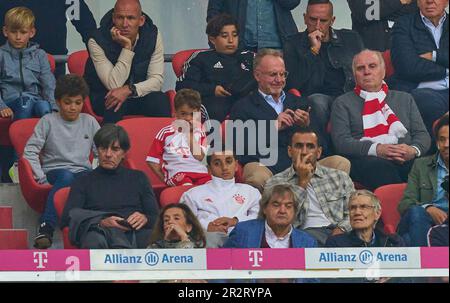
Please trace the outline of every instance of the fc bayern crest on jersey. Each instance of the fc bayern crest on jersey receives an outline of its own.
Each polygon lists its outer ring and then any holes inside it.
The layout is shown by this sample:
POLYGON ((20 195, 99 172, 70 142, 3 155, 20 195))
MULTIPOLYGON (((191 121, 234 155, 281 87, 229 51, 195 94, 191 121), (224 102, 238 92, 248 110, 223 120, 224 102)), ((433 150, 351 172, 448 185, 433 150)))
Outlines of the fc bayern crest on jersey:
POLYGON ((235 194, 233 197, 236 203, 241 204, 241 205, 244 204, 245 200, 245 198, 241 195, 239 194, 235 194))

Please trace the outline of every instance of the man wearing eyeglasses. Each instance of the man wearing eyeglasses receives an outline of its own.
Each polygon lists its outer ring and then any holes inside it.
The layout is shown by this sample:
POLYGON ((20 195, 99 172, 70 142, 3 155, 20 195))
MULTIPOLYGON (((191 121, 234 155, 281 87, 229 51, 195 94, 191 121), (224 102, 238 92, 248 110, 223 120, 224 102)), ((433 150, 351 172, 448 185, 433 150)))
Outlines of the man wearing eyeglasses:
POLYGON ((310 108, 306 99, 284 92, 287 74, 281 52, 273 49, 263 49, 254 57, 254 70, 253 74, 258 84, 258 90, 238 101, 231 110, 230 119, 234 121, 241 121, 246 122, 250 120, 256 122, 256 137, 264 137, 269 152, 278 154, 276 164, 268 167, 260 164, 260 160, 268 157, 263 156, 258 143, 260 138, 256 138, 256 155, 250 151, 254 146, 248 143, 250 134, 246 136, 242 146, 235 141, 235 148, 244 150, 243 154, 237 154, 239 162, 244 165, 244 181, 262 191, 264 183, 273 175, 285 170, 291 163, 287 153, 290 131, 297 127, 309 126, 313 121, 310 112, 310 108), (274 136, 278 136, 277 146, 270 146, 270 139, 274 136), (270 124, 276 120, 276 133, 271 132, 270 124), (265 129, 259 125, 265 124, 265 129))
POLYGON ((347 233, 330 237, 326 242, 326 247, 404 247, 404 242, 402 238, 396 234, 385 235, 380 229, 376 229, 375 227, 381 215, 382 211, 380 201, 373 193, 367 190, 357 190, 350 195, 348 206, 350 218, 351 231, 347 233))

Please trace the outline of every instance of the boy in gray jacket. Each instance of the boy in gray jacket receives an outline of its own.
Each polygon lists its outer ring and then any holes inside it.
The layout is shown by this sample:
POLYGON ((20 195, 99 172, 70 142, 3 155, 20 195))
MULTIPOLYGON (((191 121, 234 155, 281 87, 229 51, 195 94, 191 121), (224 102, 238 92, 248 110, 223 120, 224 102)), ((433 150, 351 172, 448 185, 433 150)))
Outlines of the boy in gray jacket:
MULTIPOLYGON (((44 50, 40 49, 38 45, 29 41, 37 33, 34 26, 35 18, 31 10, 24 7, 17 7, 9 10, 6 14, 3 33, 7 40, 6 44, 0 47, 0 118, 11 118, 14 120, 36 117, 41 117, 50 112, 57 109, 54 98, 55 80, 50 68, 47 56, 44 50)), ((5 155, 0 158, 0 170, 10 166, 14 161, 16 157, 9 150, 5 149, 5 155)), ((14 181, 17 178, 9 172, 14 181)), ((3 180, 8 180, 4 176, 3 180)))
POLYGON ((49 194, 46 204, 38 234, 35 239, 35 247, 39 249, 46 249, 52 245, 53 232, 57 222, 57 216, 54 204, 54 195, 58 189, 69 186, 75 178, 91 170, 92 166, 89 160, 90 152, 95 150, 93 140, 95 134, 100 127, 98 123, 92 116, 81 113, 85 98, 88 96, 88 87, 83 78, 75 75, 66 75, 59 78, 56 85, 55 96, 60 112, 45 115, 38 123, 24 150, 24 157, 30 162, 36 181, 41 184, 50 183, 53 187, 49 194))

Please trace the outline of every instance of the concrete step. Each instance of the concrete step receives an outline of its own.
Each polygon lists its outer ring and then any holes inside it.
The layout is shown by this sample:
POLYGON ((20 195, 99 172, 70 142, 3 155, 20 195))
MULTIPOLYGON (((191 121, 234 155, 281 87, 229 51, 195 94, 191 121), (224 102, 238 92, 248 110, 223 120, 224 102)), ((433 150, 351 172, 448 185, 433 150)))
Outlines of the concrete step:
POLYGON ((12 207, 6 206, 0 206, 0 229, 11 229, 13 228, 13 224, 12 207))
POLYGON ((28 234, 27 230, 23 229, 0 229, 0 249, 28 249, 28 234))

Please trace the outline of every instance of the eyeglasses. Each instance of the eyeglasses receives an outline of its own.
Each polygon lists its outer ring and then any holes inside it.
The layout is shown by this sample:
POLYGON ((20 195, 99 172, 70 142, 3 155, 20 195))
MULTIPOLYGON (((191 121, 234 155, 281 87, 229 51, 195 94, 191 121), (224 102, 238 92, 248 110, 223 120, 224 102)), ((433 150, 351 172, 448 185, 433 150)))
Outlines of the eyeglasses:
POLYGON ((278 76, 281 78, 286 79, 288 77, 289 73, 290 72, 287 71, 283 72, 261 72, 261 73, 270 77, 271 78, 276 78, 278 76))
POLYGON ((349 208, 350 212, 354 212, 357 211, 358 208, 362 210, 360 211, 367 211, 376 207, 372 205, 368 205, 364 204, 362 205, 351 205, 349 208))

